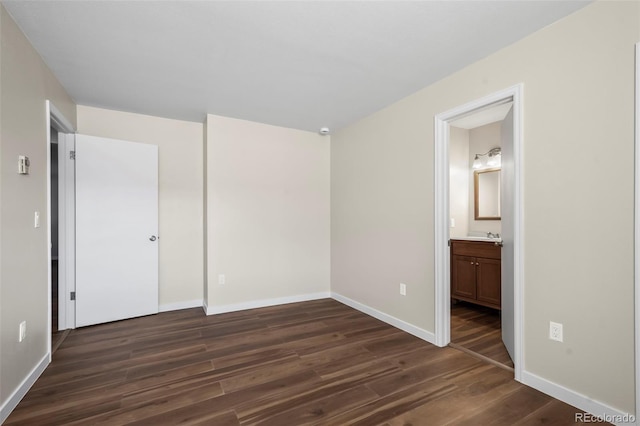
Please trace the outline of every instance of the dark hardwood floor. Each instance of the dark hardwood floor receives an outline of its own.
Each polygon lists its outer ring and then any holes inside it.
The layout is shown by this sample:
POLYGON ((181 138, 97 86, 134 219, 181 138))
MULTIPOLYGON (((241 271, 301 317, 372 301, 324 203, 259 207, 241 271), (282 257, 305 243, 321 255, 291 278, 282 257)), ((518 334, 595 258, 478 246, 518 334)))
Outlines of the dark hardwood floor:
POLYGON ((461 301, 451 305, 451 342, 472 352, 479 354, 506 366, 512 369, 514 365, 502 341, 500 312, 497 310, 461 301))
POLYGON ((452 348, 439 348, 330 299, 319 300, 205 317, 201 309, 183 310, 73 330, 55 353, 51 364, 7 420, 5 425, 177 425, 348 425, 527 425, 540 424, 559 425, 574 424, 574 415, 579 410, 514 381, 512 373, 452 348))

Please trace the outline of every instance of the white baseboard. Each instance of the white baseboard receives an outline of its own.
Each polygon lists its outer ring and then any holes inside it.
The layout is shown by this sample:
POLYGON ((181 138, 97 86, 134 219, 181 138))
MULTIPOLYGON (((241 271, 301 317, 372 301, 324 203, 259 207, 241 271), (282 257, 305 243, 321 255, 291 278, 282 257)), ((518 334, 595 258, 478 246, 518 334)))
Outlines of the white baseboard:
POLYGON ((50 361, 50 355, 48 352, 22 382, 18 387, 2 405, 0 409, 0 425, 4 422, 22 399, 35 382, 47 367, 50 361))
POLYGON ((621 425, 636 424, 634 415, 625 413, 600 402, 593 400, 586 396, 547 380, 527 371, 522 371, 522 383, 564 402, 611 423, 621 425))
POLYGON ((426 341, 435 345, 435 334, 399 319, 375 309, 334 292, 332 292, 330 297, 344 304, 369 315, 386 323, 426 341))
POLYGON ((205 315, 209 315, 207 314, 208 310, 208 305, 206 297, 204 300, 203 298, 203 302, 202 307, 204 311, 205 315))
POLYGON ((205 304, 206 308, 205 310, 207 315, 218 314, 245 310, 279 305, 284 304, 301 302, 326 298, 330 298, 331 296, 329 292, 321 292, 319 293, 315 293, 292 296, 269 299, 265 299, 226 305, 214 306, 209 306, 205 304))
POLYGON ((159 312, 164 312, 185 309, 194 308, 203 306, 203 299, 195 299, 195 300, 176 302, 167 304, 163 304, 159 306, 159 312))

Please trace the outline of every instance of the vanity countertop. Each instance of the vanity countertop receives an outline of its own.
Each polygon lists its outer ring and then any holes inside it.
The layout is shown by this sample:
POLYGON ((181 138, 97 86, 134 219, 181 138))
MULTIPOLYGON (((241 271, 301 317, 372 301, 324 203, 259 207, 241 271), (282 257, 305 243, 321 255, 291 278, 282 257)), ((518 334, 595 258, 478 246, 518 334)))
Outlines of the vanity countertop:
POLYGON ((451 240, 473 241, 496 242, 500 243, 502 242, 502 238, 492 238, 488 237, 472 236, 468 236, 464 237, 459 237, 451 238, 451 240))

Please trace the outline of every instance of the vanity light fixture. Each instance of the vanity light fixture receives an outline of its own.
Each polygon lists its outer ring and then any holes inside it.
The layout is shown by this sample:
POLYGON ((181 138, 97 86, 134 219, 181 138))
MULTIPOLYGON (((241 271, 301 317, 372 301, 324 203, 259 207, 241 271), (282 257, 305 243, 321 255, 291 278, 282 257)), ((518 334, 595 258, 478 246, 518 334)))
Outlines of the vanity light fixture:
POLYGON ((486 160, 486 166, 493 167, 499 167, 501 164, 501 148, 497 147, 498 148, 494 148, 483 154, 475 154, 475 156, 472 167, 474 169, 478 169, 483 167, 483 162, 481 157, 488 156, 486 160))
POLYGON ((489 156, 487 160, 487 165, 491 167, 497 167, 501 165, 501 152, 499 148, 498 151, 494 153, 489 152, 489 156))
POLYGON ((479 159, 479 154, 476 154, 475 157, 472 167, 474 169, 478 169, 482 167, 482 162, 480 158, 479 159))

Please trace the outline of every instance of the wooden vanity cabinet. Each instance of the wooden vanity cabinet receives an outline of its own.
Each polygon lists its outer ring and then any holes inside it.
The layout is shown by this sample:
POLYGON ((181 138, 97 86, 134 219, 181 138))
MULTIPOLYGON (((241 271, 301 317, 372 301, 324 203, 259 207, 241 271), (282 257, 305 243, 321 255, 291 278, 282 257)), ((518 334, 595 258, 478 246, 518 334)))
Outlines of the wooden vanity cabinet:
POLYGON ((451 240, 451 298, 455 300, 461 300, 501 310, 501 247, 493 242, 458 240, 451 240))

